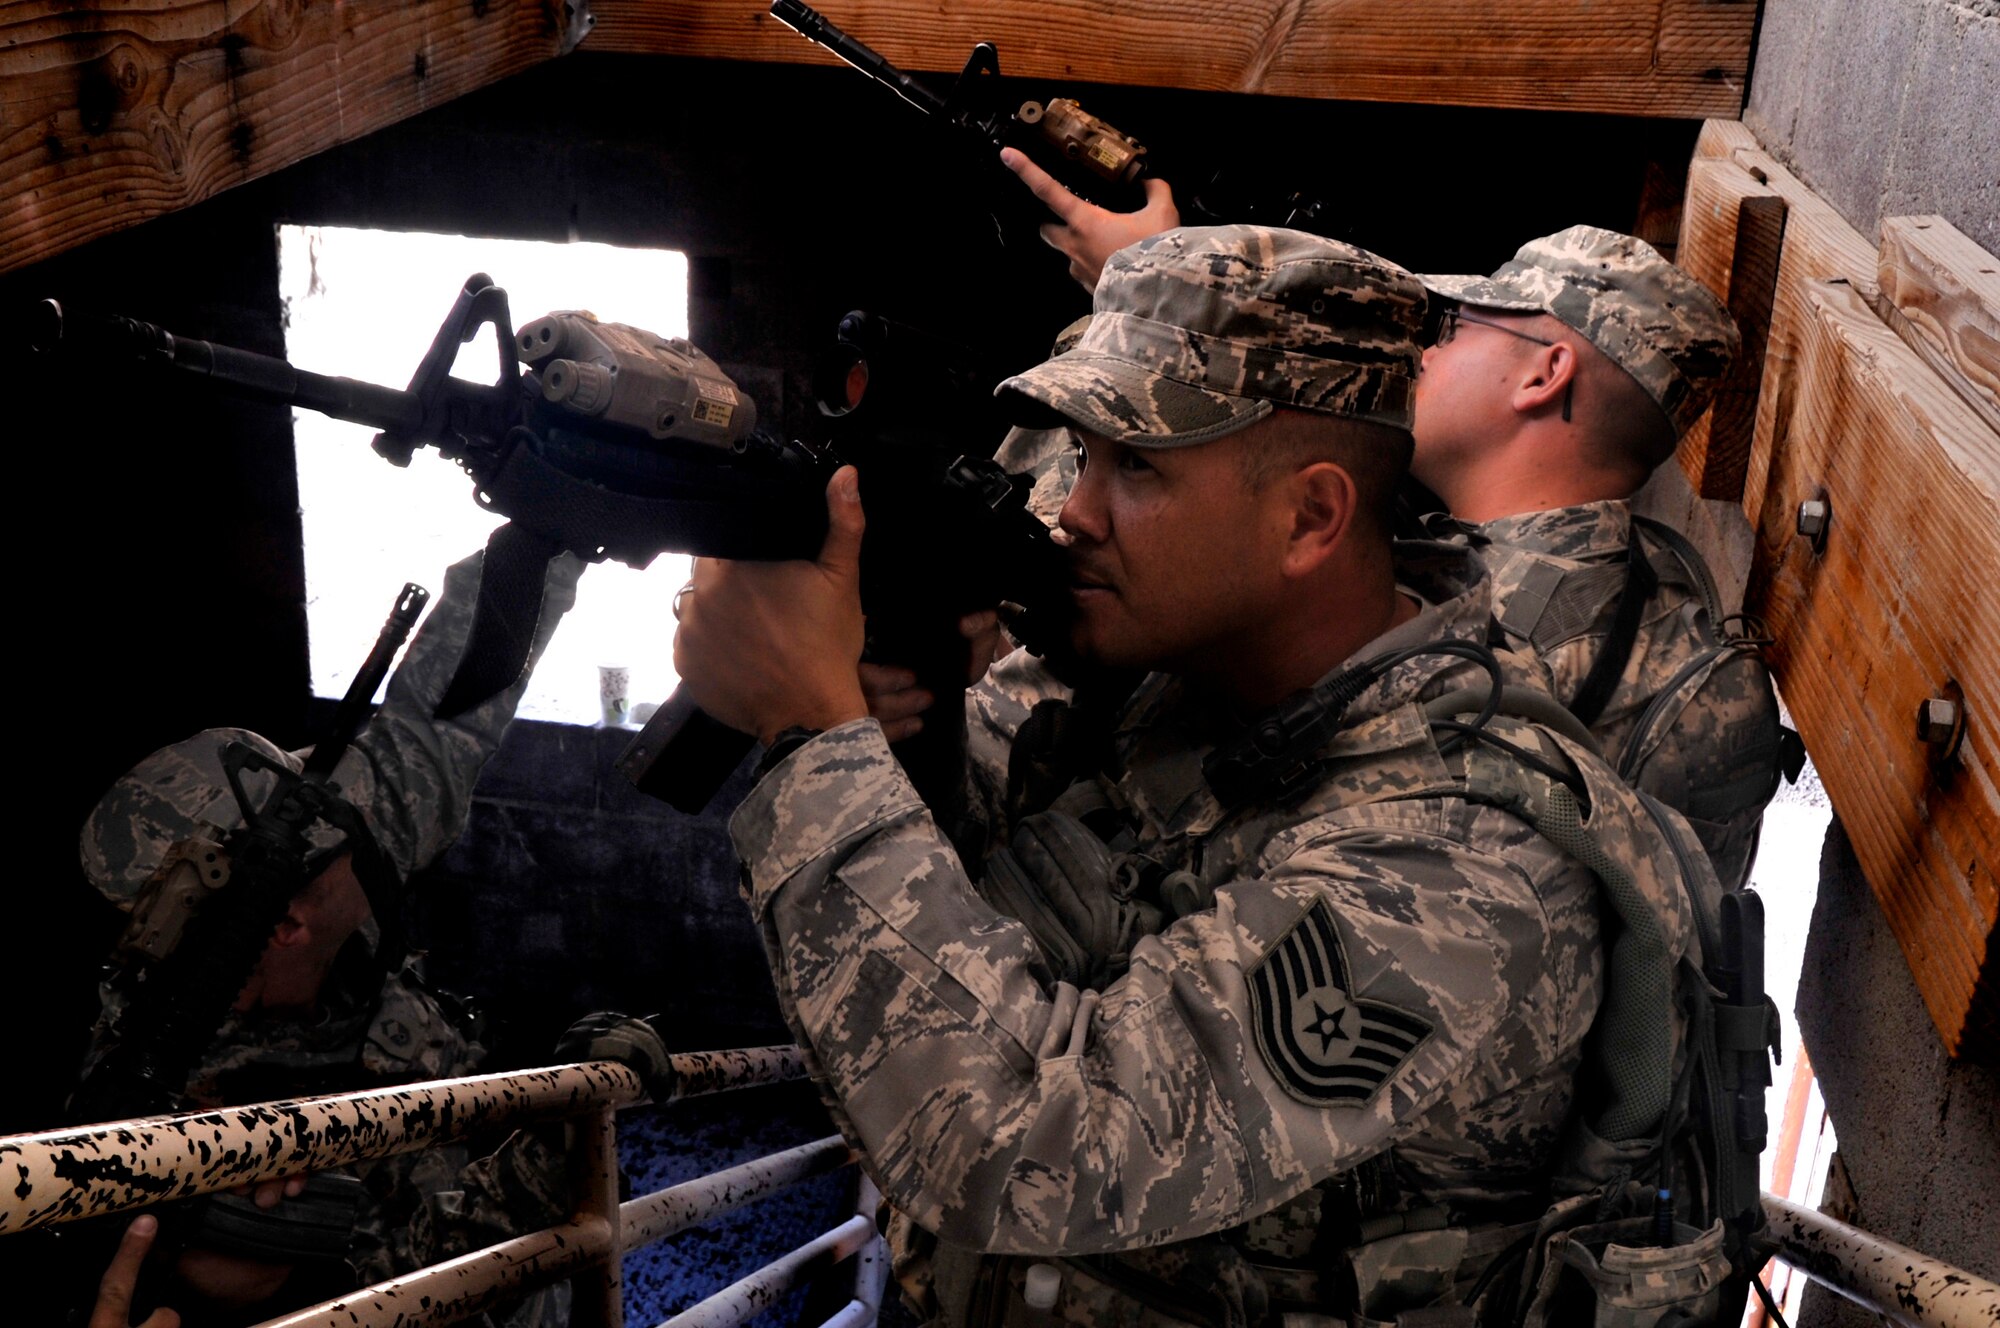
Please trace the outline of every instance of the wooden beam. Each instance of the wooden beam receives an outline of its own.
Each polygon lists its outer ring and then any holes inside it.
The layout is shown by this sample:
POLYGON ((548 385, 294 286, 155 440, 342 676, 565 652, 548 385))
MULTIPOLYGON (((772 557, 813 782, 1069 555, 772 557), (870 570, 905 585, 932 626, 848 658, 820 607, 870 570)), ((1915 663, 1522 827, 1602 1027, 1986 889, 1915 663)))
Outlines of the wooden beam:
POLYGON ((1882 300, 1878 310, 1932 368, 1953 385, 1996 432, 2000 432, 2000 262, 1940 216, 1893 217, 1884 220, 1877 270, 1882 300))
POLYGON ((1758 514, 1751 601, 1777 639, 1770 656, 1780 686, 1941 1034, 1952 1054, 1990 1057, 1997 1048, 1969 1044, 1968 1033, 1991 1024, 1991 1013, 1974 1009, 1982 975, 2000 960, 1989 945, 2000 903, 1993 872, 2000 863, 2000 605, 1990 578, 2000 566, 2000 439, 1878 318, 1863 294, 1844 282, 1802 282, 1798 352, 1778 422, 1783 435, 1758 514), (1928 698, 1959 695, 1969 722, 1955 758, 1938 766, 1917 733, 1918 710, 1928 698), (1797 505, 1820 494, 1830 503, 1832 519, 1823 554, 1794 534, 1797 505))
POLYGON ((1741 336, 1741 349, 1715 399, 1709 418, 1698 489, 1700 497, 1741 502, 1750 457, 1784 233, 1786 205, 1782 198, 1755 194, 1739 200, 1729 276, 1727 305, 1741 336))
POLYGON ((9 186, 0 208, 0 272, 21 267, 104 234, 193 203, 551 58, 581 35, 563 30, 566 5, 548 0, 409 0, 398 4, 314 5, 285 0, 227 5, 211 0, 128 1, 81 7, 27 1, 0 7, 0 171, 9 186))
MULTIPOLYGON (((1038 78, 1306 97, 1555 109, 1669 117, 1736 116, 1742 107, 1756 8, 1751 0, 1523 0, 1508 5, 1468 6, 1457 0, 1035 0, 1005 6, 967 0, 826 0, 826 18, 906 70, 956 73, 977 40, 997 43, 1003 71, 1038 78)), ((767 15, 765 0, 595 0, 599 24, 589 49, 788 62, 830 62, 832 58, 767 15)))
MULTIPOLYGON (((1743 503, 1754 524, 1762 507, 1764 483, 1771 461, 1780 391, 1790 382, 1806 281, 1844 279, 1871 300, 1876 294, 1876 250, 1838 212, 1760 148, 1742 124, 1710 125, 1697 142, 1677 262, 1714 291, 1729 298, 1738 206, 1744 197, 1780 197, 1786 205, 1786 227, 1765 350, 1765 367, 1743 487, 1743 503)), ((1703 421, 1684 438, 1678 460, 1698 489, 1706 464, 1708 425, 1703 421)))
MULTIPOLYGON (((1742 501, 1757 537, 1746 607, 1764 617, 1777 639, 1771 653, 1776 678, 1946 1045, 1953 1054, 1989 1058, 2000 1052, 1993 1002, 2000 959, 1992 944, 1996 924, 1995 843, 2000 827, 2000 600, 1986 579, 2000 563, 2000 435, 1880 317, 1877 250, 1736 125, 1710 125, 1696 147, 1679 250, 1681 266, 1720 292, 1751 274, 1731 271, 1744 200, 1781 200, 1787 213, 1742 501), (1956 757, 1938 764, 1915 733, 1918 705, 1956 690, 1970 719, 1956 757), (1832 523, 1821 554, 1795 533, 1799 503, 1819 496, 1831 502, 1832 523)), ((1703 474, 1708 440, 1696 430, 1680 458, 1692 480, 1703 474)))

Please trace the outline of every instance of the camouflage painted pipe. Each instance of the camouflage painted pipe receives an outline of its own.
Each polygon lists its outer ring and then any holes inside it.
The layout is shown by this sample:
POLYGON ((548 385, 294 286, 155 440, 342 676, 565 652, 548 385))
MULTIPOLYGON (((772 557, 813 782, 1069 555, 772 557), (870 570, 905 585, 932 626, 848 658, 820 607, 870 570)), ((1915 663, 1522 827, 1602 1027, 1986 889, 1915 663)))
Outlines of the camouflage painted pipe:
POLYGON ((877 1237, 874 1221, 858 1214, 837 1227, 667 1321, 661 1328, 735 1328, 772 1307, 787 1293, 812 1276, 858 1253, 877 1237))
POLYGON ((599 1219, 583 1219, 506 1241, 264 1323, 259 1328, 437 1328, 456 1323, 590 1265, 615 1258, 610 1227, 599 1219))
POLYGON ((787 1081, 805 1077, 807 1071, 803 1051, 796 1046, 764 1047, 675 1054, 670 1057, 675 1083, 674 1100, 732 1089, 787 1081))
POLYGON ((628 1067, 612 1062, 595 1062, 523 1072, 430 1082, 350 1094, 253 1105, 0 1139, 0 1234, 127 1210, 256 1182, 460 1141, 489 1128, 625 1105, 644 1099, 639 1079, 628 1067))
MULTIPOLYGON (((110 1214, 263 1180, 455 1142, 487 1128, 623 1106, 645 1100, 634 1072, 615 1062, 595 1062, 522 1072, 424 1083, 358 1093, 264 1104, 0 1138, 0 1236, 63 1221, 110 1214)), ((806 1070, 797 1047, 766 1047, 678 1054, 671 1058, 677 1098, 800 1078, 806 1070)))
POLYGON ((606 1232, 606 1256, 577 1271, 572 1280, 571 1328, 624 1328, 622 1286, 620 1176, 615 1107, 598 1108, 593 1118, 579 1119, 571 1130, 570 1166, 576 1206, 573 1221, 601 1224, 606 1232))
POLYGON ((1916 1328, 2000 1328, 2000 1285, 1767 1193, 1762 1197, 1772 1233, 1781 1243, 1780 1258, 1809 1277, 1870 1310, 1916 1328))
MULTIPOLYGON (((878 1234, 855 1256, 855 1296, 845 1306, 827 1319, 821 1328, 873 1328, 877 1321, 890 1270, 890 1259, 886 1241, 878 1234)), ((856 1206, 856 1214, 872 1221, 877 1212, 882 1196, 870 1177, 864 1172, 858 1176, 856 1206)))
POLYGON ((839 1169, 854 1158, 843 1138, 835 1135, 685 1182, 624 1203, 621 1207, 621 1245, 628 1251, 675 1234, 803 1180, 839 1169))

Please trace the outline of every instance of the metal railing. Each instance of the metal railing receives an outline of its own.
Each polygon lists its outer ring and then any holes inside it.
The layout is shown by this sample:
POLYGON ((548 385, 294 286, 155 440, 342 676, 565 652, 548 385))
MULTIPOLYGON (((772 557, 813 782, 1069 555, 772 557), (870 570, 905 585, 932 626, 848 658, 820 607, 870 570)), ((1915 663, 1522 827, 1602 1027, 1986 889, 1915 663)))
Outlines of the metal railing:
MULTIPOLYGON (((622 1328, 621 1255, 854 1161, 846 1142, 835 1135, 620 1203, 614 1118, 618 1109, 648 1101, 636 1073, 608 1060, 0 1138, 0 1166, 11 1183, 0 1196, 0 1236, 71 1221, 106 1216, 267 1180, 418 1151, 507 1126, 561 1119, 575 1122, 570 1164, 577 1184, 575 1209, 567 1222, 394 1278, 267 1322, 264 1328, 414 1328, 455 1323, 535 1289, 569 1278, 574 1288, 573 1322, 622 1328)), ((834 1317, 840 1328, 868 1328, 879 1305, 886 1265, 872 1221, 875 1196, 863 1178, 856 1217, 670 1322, 703 1328, 733 1328, 824 1268, 859 1254, 855 1298, 834 1317)), ((804 1055, 794 1046, 673 1055, 673 1100, 802 1078, 804 1055)))
MULTIPOLYGON (((615 1061, 586 1063, 0 1138, 0 1170, 11 1182, 0 1194, 0 1236, 60 1223, 121 1213, 233 1187, 457 1142, 496 1127, 562 1118, 577 1121, 571 1162, 580 1187, 569 1222, 476 1251, 269 1321, 263 1328, 442 1328, 540 1287, 572 1279, 576 1323, 622 1327, 621 1256, 855 1160, 844 1140, 831 1136, 619 1203, 615 1112, 647 1100, 637 1075, 615 1061)), ((2000 1326, 2000 1285, 1767 1193, 1763 1202, 1784 1262, 1869 1309, 1913 1328, 2000 1326)), ((667 1321, 665 1328, 735 1328, 833 1264, 857 1259, 855 1293, 824 1328, 870 1328, 882 1300, 888 1261, 872 1217, 879 1197, 864 1176, 858 1183, 857 1213, 841 1225, 667 1321)), ((795 1046, 674 1055, 675 1099, 798 1079, 806 1070, 795 1046)))
POLYGON ((1766 1192, 1763 1197, 1766 1216, 1781 1247, 1778 1257, 1818 1283, 1897 1323, 1919 1328, 1994 1328, 2000 1324, 2000 1285, 1766 1192))

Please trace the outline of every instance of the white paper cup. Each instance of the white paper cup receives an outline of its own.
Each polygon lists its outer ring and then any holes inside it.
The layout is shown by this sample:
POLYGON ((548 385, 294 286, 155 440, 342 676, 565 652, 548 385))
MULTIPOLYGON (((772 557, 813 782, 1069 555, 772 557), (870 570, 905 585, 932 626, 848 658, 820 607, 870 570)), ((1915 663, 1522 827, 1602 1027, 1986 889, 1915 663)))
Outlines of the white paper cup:
POLYGON ((625 725, 630 714, 630 668, 622 665, 599 665, 598 670, 602 724, 607 727, 625 725))

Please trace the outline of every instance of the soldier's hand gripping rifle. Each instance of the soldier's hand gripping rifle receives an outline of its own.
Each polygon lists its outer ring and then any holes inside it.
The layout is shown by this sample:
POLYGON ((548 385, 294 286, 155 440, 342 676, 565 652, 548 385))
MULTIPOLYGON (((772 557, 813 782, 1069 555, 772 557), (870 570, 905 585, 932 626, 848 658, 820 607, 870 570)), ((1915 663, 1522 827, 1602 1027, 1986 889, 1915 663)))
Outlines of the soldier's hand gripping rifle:
MULTIPOLYGON (((801 0, 772 0, 771 15, 889 89, 921 113, 992 178, 996 221, 1003 239, 1012 231, 1012 218, 1045 222, 1050 218, 996 162, 1000 148, 1015 147, 1076 195, 1115 212, 1136 211, 1146 202, 1142 181, 1156 170, 1146 147, 1071 99, 1023 100, 1009 109, 991 90, 1000 73, 997 49, 991 42, 977 42, 948 94, 940 96, 801 0)), ((1245 223, 1297 228, 1332 236, 1330 212, 1322 199, 1306 192, 1247 179, 1226 167, 1210 174, 1206 184, 1180 201, 1179 210, 1185 224, 1245 223)))
MULTIPOLYGON (((204 378, 222 391, 306 407, 382 430, 373 446, 393 463, 406 464, 417 447, 430 445, 468 471, 479 504, 509 519, 489 540, 470 644, 436 712, 448 718, 484 701, 520 676, 534 636, 547 560, 566 549, 591 562, 609 557, 642 569, 661 551, 731 559, 815 558, 826 536, 825 486, 836 468, 856 464, 871 526, 863 547, 863 602, 872 634, 941 696, 962 697, 962 661, 948 672, 940 656, 963 655, 954 626, 959 615, 1007 601, 1024 607, 1015 635, 1037 649, 1063 642, 1069 606, 1066 563, 1047 530, 1025 507, 1027 482, 1012 480, 992 461, 885 440, 845 439, 837 449, 783 440, 755 429, 756 409, 711 359, 689 343, 573 312, 556 312, 513 331, 505 292, 482 273, 469 278, 406 391, 306 372, 280 359, 186 338, 127 319, 69 320, 49 301, 36 344, 131 356, 204 378), (500 369, 492 384, 470 384, 449 374, 458 349, 492 326, 500 369)), ((687 811, 703 806, 751 744, 695 713, 689 735, 666 747, 665 721, 628 769, 687 811)), ((956 788, 958 771, 939 769, 919 783, 926 791, 956 788)))

